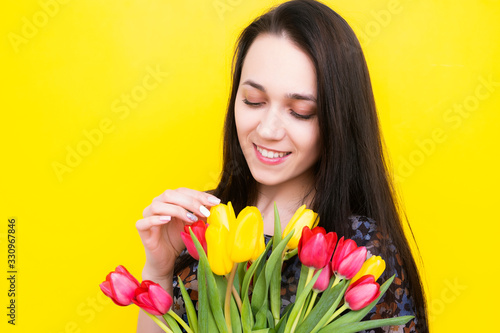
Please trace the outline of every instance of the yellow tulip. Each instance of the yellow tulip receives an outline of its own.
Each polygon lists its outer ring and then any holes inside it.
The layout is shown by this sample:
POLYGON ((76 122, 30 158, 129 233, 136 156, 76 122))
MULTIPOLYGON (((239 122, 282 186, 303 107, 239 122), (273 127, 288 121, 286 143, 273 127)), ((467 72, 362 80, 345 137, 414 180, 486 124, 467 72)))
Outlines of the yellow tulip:
POLYGON ((372 256, 364 262, 361 268, 358 272, 352 279, 350 283, 351 284, 362 277, 366 275, 373 275, 375 280, 375 281, 381 276, 384 271, 386 267, 385 261, 379 256, 372 256))
POLYGON ((228 230, 230 230, 230 225, 234 223, 236 219, 234 210, 230 201, 227 205, 223 204, 219 204, 211 208, 210 215, 207 219, 207 223, 210 225, 219 226, 223 225, 228 230))
POLYGON ((255 207, 245 207, 238 215, 235 224, 230 225, 229 238, 227 245, 227 250, 232 261, 235 262, 244 262, 250 260, 256 260, 265 249, 263 229, 263 220, 260 211, 255 207))
POLYGON ((292 250, 298 247, 298 244, 302 234, 302 230, 306 225, 311 229, 315 227, 319 222, 318 214, 313 211, 309 209, 306 209, 306 205, 301 205, 294 214, 283 232, 283 238, 287 236, 292 230, 296 230, 287 245, 287 249, 292 250))
POLYGON ((225 275, 232 271, 233 263, 231 260, 227 251, 227 246, 229 235, 229 230, 222 224, 210 224, 206 231, 205 236, 207 243, 207 255, 209 264, 211 269, 215 274, 220 275, 225 275))

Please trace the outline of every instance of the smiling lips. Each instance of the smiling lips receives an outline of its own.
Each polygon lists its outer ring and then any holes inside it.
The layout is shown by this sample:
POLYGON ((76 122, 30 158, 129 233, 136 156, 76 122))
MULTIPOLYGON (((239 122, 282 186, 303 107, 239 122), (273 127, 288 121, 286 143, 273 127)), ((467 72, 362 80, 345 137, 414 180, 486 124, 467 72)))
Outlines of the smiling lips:
POLYGON ((256 151, 257 157, 263 162, 267 164, 278 164, 286 160, 286 157, 292 153, 290 152, 285 152, 275 151, 267 149, 265 149, 254 144, 254 147, 256 151))

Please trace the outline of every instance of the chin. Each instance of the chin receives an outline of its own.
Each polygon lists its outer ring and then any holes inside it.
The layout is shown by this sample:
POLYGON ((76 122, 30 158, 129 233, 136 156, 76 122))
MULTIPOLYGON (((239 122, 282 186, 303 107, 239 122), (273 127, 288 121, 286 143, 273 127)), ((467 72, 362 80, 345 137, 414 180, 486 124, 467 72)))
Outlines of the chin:
POLYGON ((272 174, 274 173, 262 172, 263 171, 257 172, 252 172, 252 169, 251 171, 252 175, 256 182, 262 185, 271 186, 277 185, 283 183, 283 179, 278 175, 272 174))

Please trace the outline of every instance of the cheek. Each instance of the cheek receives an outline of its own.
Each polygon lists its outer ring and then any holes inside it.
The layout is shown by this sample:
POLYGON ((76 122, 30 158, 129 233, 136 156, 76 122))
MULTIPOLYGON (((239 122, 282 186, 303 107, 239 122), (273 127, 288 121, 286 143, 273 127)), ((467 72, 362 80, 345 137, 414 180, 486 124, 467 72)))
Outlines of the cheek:
POLYGON ((320 144, 319 127, 315 124, 309 124, 305 128, 299 129, 295 129, 295 136, 297 144, 300 148, 304 154, 308 156, 308 158, 312 158, 316 161, 319 156, 320 150, 320 144))
POLYGON ((235 122, 239 139, 241 140, 247 137, 257 126, 260 118, 256 117, 257 112, 252 112, 248 110, 242 109, 235 105, 235 122))

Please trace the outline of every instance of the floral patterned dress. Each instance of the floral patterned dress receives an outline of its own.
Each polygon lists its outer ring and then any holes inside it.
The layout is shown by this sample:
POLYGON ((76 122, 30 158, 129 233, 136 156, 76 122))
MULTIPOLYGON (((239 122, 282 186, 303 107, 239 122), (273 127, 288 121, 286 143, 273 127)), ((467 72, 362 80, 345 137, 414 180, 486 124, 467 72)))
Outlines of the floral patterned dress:
MULTIPOLYGON (((384 258, 388 267, 396 267, 393 271, 386 270, 377 282, 381 284, 395 273, 395 279, 385 294, 367 316, 363 320, 389 318, 397 316, 413 315, 416 313, 412 298, 410 296, 408 282, 405 278, 405 273, 397 249, 389 242, 388 252, 393 255, 384 258), (388 294, 392 294, 394 301, 388 303, 384 300, 388 294)), ((382 234, 378 232, 375 220, 362 216, 351 216, 352 227, 354 232, 353 240, 360 246, 365 246, 368 251, 367 257, 374 255, 381 255, 381 246, 382 234)), ((300 274, 301 265, 297 255, 284 263, 282 273, 282 309, 295 300, 296 289, 300 274)), ((198 308, 198 282, 196 278, 198 263, 196 262, 181 272, 180 276, 197 310, 198 308)), ((364 333, 417 333, 416 326, 416 317, 405 325, 397 326, 388 326, 361 332, 364 333)), ((177 281, 174 281, 173 298, 173 310, 187 322, 187 318, 184 303, 177 281)), ((271 238, 266 235, 266 242, 271 238)))

